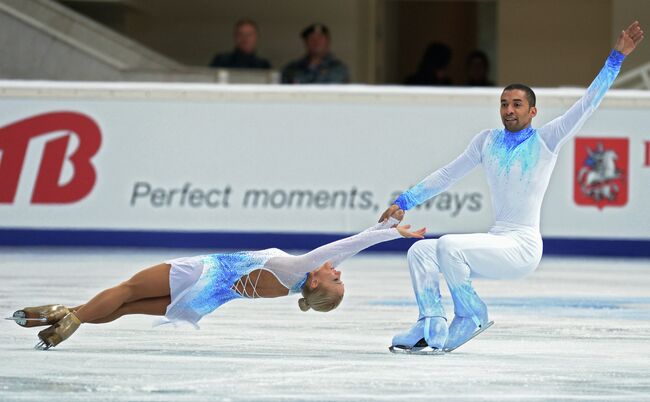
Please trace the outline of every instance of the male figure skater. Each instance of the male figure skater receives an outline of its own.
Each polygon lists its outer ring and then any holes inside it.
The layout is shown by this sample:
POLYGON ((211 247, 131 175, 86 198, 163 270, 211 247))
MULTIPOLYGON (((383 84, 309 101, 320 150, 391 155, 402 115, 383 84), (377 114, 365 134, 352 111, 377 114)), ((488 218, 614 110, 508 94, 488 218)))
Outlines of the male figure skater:
POLYGON ((400 195, 379 219, 383 221, 399 209, 408 210, 439 194, 478 165, 483 165, 490 190, 495 219, 495 223, 487 233, 445 235, 438 239, 419 240, 408 251, 407 258, 419 311, 419 319, 411 329, 394 337, 392 351, 396 348, 413 352, 428 346, 435 350, 450 351, 463 344, 490 325, 486 306, 471 287, 470 274, 497 279, 522 277, 534 271, 542 257, 542 242, 539 226, 541 204, 561 147, 577 132, 596 109, 617 75, 624 58, 632 52, 644 37, 639 22, 634 22, 620 34, 604 66, 587 90, 585 95, 563 115, 537 129, 530 124, 537 113, 534 93, 527 85, 511 84, 504 88, 500 101, 500 113, 504 128, 485 130, 474 137, 465 151, 451 163, 434 172, 412 188, 400 195), (448 328, 439 290, 439 272, 443 275, 450 290, 454 305, 454 318, 448 328))

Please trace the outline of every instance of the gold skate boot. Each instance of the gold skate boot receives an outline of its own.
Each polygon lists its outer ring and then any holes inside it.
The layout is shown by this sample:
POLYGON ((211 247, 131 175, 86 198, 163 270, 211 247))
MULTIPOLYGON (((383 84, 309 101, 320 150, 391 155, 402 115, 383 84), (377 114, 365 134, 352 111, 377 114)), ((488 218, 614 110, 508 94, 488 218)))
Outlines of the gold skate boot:
POLYGON ((73 312, 69 313, 55 324, 39 332, 38 336, 41 341, 34 347, 37 349, 46 350, 57 345, 68 338, 78 329, 82 322, 77 317, 73 312))
POLYGON ((15 321, 19 325, 25 327, 34 327, 54 324, 63 318, 67 314, 69 313, 69 309, 62 305, 53 304, 55 305, 49 305, 33 307, 28 307, 14 312, 12 317, 6 318, 6 319, 15 321))

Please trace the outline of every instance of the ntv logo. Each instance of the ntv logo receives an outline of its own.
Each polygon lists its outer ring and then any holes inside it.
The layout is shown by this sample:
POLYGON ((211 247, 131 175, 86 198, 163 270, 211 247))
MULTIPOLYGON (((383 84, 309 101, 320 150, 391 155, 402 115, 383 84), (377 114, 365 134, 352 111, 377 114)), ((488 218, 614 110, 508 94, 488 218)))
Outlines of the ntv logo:
POLYGON ((96 171, 90 160, 100 148, 101 136, 99 126, 88 116, 73 112, 52 112, 31 117, 0 128, 0 204, 10 204, 14 202, 29 143, 34 138, 58 131, 66 131, 66 135, 49 140, 45 144, 32 193, 31 204, 58 204, 73 203, 80 200, 90 193, 96 181, 96 171), (67 159, 74 171, 71 179, 65 185, 60 183, 69 143, 73 133, 78 137, 78 147, 67 159))

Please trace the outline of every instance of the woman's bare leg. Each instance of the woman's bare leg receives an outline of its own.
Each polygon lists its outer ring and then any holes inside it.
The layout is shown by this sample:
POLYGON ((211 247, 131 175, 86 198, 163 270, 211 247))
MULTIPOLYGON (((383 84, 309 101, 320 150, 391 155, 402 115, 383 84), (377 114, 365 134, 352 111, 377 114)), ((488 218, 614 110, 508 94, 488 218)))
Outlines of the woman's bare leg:
POLYGON ((128 280, 115 287, 103 291, 98 294, 88 302, 78 307, 75 314, 82 323, 95 322, 116 312, 122 305, 144 299, 168 297, 170 295, 169 274, 171 266, 168 264, 159 264, 141 271, 128 280))
POLYGON ((169 296, 162 297, 143 299, 124 304, 115 311, 104 317, 92 321, 86 322, 92 324, 99 324, 111 322, 125 315, 138 314, 162 316, 165 314, 167 306, 168 306, 171 300, 169 296))

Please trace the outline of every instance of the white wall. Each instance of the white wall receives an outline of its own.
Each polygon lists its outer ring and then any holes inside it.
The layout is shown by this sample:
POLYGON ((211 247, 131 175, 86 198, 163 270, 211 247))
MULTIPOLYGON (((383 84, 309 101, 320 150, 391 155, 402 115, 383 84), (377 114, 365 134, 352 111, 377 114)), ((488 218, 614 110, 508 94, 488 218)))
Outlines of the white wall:
MULTIPOLYGON (((0 204, 0 228, 69 228, 316 233, 354 232, 370 225, 394 198, 394 192, 405 189, 461 152, 473 135, 483 129, 500 126, 497 110, 498 89, 411 89, 356 87, 300 88, 249 86, 110 84, 55 84, 0 81, 0 145, 7 151, 8 125, 44 113, 66 111, 83 114, 96 123, 101 133, 101 146, 92 160, 97 176, 92 192, 77 202, 61 204, 37 204, 30 202, 46 144, 66 136, 70 138, 59 186, 71 180, 76 169, 70 158, 85 140, 65 121, 57 125, 38 123, 31 128, 44 134, 30 141, 15 200, 0 204), (245 205, 246 192, 251 189, 262 189, 276 195, 267 205, 254 207, 251 197, 245 205), (288 196, 296 190, 313 192, 311 205, 288 206, 288 196), (192 189, 213 190, 209 206, 196 192, 194 207, 188 197, 192 189), (135 196, 147 187, 161 189, 158 196, 135 196), (191 184, 183 201, 183 185, 191 184)), ((650 239, 650 215, 646 209, 650 198, 650 167, 643 167, 644 141, 648 141, 650 95, 644 92, 612 91, 578 136, 629 138, 629 199, 625 206, 599 208, 576 205, 573 200, 574 146, 570 141, 562 150, 543 208, 542 231, 545 236, 564 237, 650 239)), ((432 233, 486 231, 492 220, 486 183, 479 169, 432 203, 430 209, 408 212, 409 222, 426 225, 432 233)), ((575 90, 540 90, 538 126, 560 114, 582 93, 575 90)))

